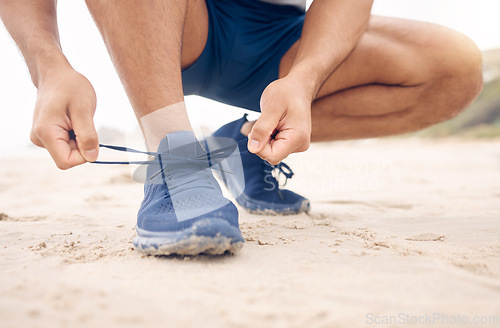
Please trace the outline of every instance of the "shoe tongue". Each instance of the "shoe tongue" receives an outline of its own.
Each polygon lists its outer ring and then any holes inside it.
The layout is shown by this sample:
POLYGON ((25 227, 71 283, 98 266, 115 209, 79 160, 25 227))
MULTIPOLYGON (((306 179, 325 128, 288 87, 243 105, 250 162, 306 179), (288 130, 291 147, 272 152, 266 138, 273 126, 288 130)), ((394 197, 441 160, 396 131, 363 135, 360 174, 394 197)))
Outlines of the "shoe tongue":
POLYGON ((158 152, 162 153, 173 154, 177 156, 194 157, 197 155, 197 146, 198 142, 193 132, 189 131, 178 131, 167 134, 165 138, 161 140, 158 150, 158 152))

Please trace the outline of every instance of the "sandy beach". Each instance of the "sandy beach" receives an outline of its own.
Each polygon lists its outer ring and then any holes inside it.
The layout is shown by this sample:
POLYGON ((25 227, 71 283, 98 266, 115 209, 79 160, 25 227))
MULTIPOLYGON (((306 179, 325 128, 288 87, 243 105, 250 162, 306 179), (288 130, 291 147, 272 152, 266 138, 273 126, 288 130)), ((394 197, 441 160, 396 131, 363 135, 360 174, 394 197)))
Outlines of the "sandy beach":
POLYGON ((306 153, 293 155, 286 161, 296 173, 286 186, 311 198, 312 212, 296 216, 257 216, 240 209, 240 225, 247 244, 236 256, 163 257, 143 256, 131 247, 137 210, 142 198, 142 185, 131 180, 129 167, 86 165, 67 171, 59 171, 43 150, 0 162, 0 327, 362 327, 369 326, 500 327, 500 140, 481 141, 453 140, 388 139, 316 144, 306 153), (412 322, 431 317, 434 322, 412 322), (406 322, 385 322, 397 318, 406 322))

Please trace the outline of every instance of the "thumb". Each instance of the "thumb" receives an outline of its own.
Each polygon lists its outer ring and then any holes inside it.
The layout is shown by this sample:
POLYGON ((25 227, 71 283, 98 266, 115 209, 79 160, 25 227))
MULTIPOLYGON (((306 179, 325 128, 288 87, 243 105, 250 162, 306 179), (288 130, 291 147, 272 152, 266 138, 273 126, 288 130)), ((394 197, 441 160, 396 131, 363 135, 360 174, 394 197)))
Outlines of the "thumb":
POLYGON ((76 143, 79 151, 86 161, 91 162, 95 161, 98 157, 98 153, 99 145, 97 133, 94 126, 93 119, 91 115, 72 115, 72 124, 74 131, 76 139, 76 143))
POLYGON ((253 153, 259 153, 266 145, 270 139, 278 124, 280 116, 276 112, 270 111, 262 112, 262 113, 258 120, 255 122, 249 135, 248 150, 253 153))

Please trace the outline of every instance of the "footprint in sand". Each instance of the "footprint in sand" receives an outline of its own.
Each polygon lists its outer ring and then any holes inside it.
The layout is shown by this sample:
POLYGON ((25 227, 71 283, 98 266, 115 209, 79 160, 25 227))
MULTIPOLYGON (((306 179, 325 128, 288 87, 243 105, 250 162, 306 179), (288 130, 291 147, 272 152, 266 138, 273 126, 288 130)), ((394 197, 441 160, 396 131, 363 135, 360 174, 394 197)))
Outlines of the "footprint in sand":
POLYGON ((113 198, 103 194, 95 194, 90 196, 85 199, 86 202, 92 202, 90 203, 97 202, 105 202, 111 200, 113 198))
POLYGON ((131 173, 121 173, 121 174, 111 177, 108 182, 111 184, 134 183, 135 182, 133 178, 130 174, 131 173))
POLYGON ((376 209, 382 210, 386 208, 395 209, 408 210, 412 210, 415 206, 411 204, 401 203, 375 202, 353 201, 347 200, 333 200, 329 201, 323 201, 319 203, 324 203, 336 205, 361 205, 369 207, 378 208, 376 209))
POLYGON ((446 236, 433 233, 423 233, 425 234, 420 234, 416 235, 406 238, 406 240, 413 241, 444 241, 446 237, 446 236))
POLYGON ((4 213, 0 213, 0 221, 20 222, 31 222, 38 221, 46 219, 46 217, 44 216, 30 216, 16 217, 12 217, 4 213))

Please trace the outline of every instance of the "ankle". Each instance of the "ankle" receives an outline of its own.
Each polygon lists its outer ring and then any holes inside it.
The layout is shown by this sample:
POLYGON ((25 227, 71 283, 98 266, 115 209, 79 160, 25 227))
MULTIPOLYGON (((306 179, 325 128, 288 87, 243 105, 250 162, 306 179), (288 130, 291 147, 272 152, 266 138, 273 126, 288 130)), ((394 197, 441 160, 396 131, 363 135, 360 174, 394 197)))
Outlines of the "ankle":
POLYGON ((162 139, 169 133, 180 131, 193 131, 188 118, 184 102, 179 102, 154 111, 140 118, 139 121, 144 135, 148 150, 153 152, 156 151, 162 139))

